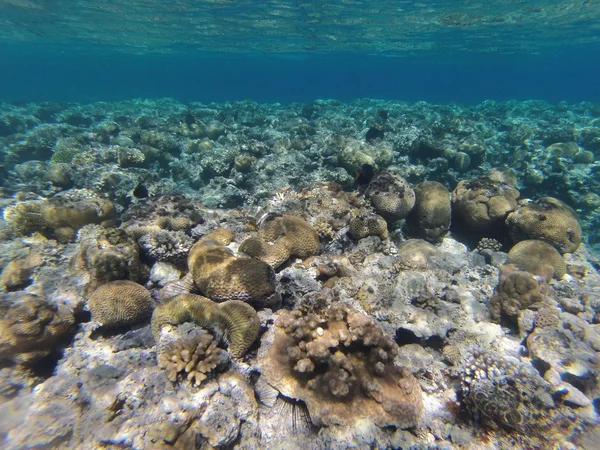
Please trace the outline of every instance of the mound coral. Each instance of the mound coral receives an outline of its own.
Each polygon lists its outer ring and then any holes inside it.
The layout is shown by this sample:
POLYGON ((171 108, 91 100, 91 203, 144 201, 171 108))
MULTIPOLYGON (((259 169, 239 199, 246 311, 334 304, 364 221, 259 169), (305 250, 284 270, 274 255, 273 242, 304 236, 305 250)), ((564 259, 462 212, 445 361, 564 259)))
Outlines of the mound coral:
POLYGON ((544 305, 548 288, 544 277, 524 271, 520 271, 515 265, 510 264, 502 267, 499 276, 499 283, 494 293, 490 298, 489 304, 492 320, 498 323, 503 315, 513 318, 517 317, 520 311, 527 309, 532 309, 536 310, 544 305))
POLYGON ((229 361, 229 356, 226 351, 218 347, 216 342, 211 334, 207 333, 201 333, 192 338, 177 340, 164 346, 159 352, 157 357, 158 361, 158 366, 166 370, 168 379, 174 383, 184 378, 194 386, 198 386, 211 374, 224 368, 229 361))
POLYGON ((480 230, 502 226, 507 215, 517 208, 517 200, 520 194, 518 190, 508 184, 485 177, 472 180, 464 180, 459 182, 452 195, 453 208, 457 214, 468 227, 474 230, 480 230))
POLYGON ((188 266, 195 284, 202 294, 216 301, 237 300, 260 306, 275 293, 275 275, 272 268, 265 262, 252 258, 239 258, 235 256, 225 247, 216 241, 203 239, 195 244, 190 251, 188 258, 188 266))
POLYGON ((187 322, 194 322, 217 335, 222 336, 228 342, 231 355, 235 357, 242 357, 258 337, 260 328, 260 323, 256 311, 249 305, 240 301, 232 300, 221 303, 216 303, 205 297, 192 294, 180 294, 158 305, 152 316, 152 333, 157 341, 160 336, 160 332, 163 327, 169 325, 177 325, 187 322))
POLYGON ((350 220, 348 231, 353 238, 359 240, 368 236, 378 236, 382 239, 388 239, 389 235, 387 227, 387 223, 384 218, 376 214, 365 212, 367 213, 359 214, 350 220))
POLYGON ((74 323, 74 318, 72 312, 62 306, 49 302, 45 298, 24 292, 18 292, 9 297, 0 304, 0 358, 6 358, 19 364, 26 365, 33 363, 50 354, 61 338, 67 334, 74 323))
POLYGON ((119 280, 104 284, 94 291, 88 302, 88 308, 92 315, 92 320, 97 322, 102 326, 107 328, 131 325, 141 322, 150 316, 152 309, 152 298, 150 292, 142 286, 134 282, 127 280, 119 280))
POLYGON ((449 229, 451 220, 451 201, 449 191, 440 183, 432 181, 426 181, 415 186, 414 191, 416 200, 414 207, 408 216, 407 221, 409 230, 417 236, 432 242, 439 241, 445 236, 449 229))
POLYGON ((240 251, 265 262, 275 269, 292 257, 305 258, 318 254, 320 250, 319 238, 317 232, 303 219, 295 216, 285 215, 268 222, 259 230, 258 237, 250 238, 242 243, 240 251))
POLYGON ((127 279, 137 282, 143 282, 147 274, 147 268, 139 260, 139 248, 135 241, 122 230, 112 228, 104 229, 100 227, 87 225, 78 232, 78 241, 80 245, 80 249, 74 260, 74 268, 77 275, 83 272, 89 275, 88 291, 92 291, 102 284, 112 281, 127 279))
POLYGON ((299 310, 289 311, 285 310, 278 312, 272 345, 259 355, 259 364, 267 382, 285 396, 303 401, 307 405, 313 424, 325 426, 335 424, 352 425, 361 419, 371 420, 379 426, 411 427, 416 425, 423 408, 420 388, 417 381, 409 372, 394 365, 397 346, 372 319, 346 305, 334 305, 325 312, 315 313, 299 310))
POLYGON ((581 230, 576 213, 568 206, 559 200, 549 197, 545 197, 523 205, 509 215, 506 220, 510 235, 515 243, 526 239, 536 239, 546 242, 554 247, 561 253, 568 253, 576 251, 581 242, 581 230))
POLYGON ((365 192, 365 198, 369 199, 376 212, 387 220, 392 222, 403 219, 408 215, 414 206, 416 198, 415 193, 406 180, 399 176, 386 171, 383 171, 376 175, 372 180, 365 192))
POLYGON ((515 265, 520 269, 532 272, 536 272, 541 265, 552 265, 554 277, 560 279, 566 274, 566 264, 560 253, 553 247, 545 242, 534 239, 521 241, 511 248, 508 254, 507 263, 515 265))
POLYGON ((56 196, 47 202, 43 203, 40 209, 41 216, 45 224, 52 230, 58 241, 64 243, 73 241, 76 235, 76 231, 85 225, 92 224, 99 224, 105 227, 114 226, 117 218, 116 211, 112 202, 102 198, 90 191, 82 190, 71 190, 56 196))

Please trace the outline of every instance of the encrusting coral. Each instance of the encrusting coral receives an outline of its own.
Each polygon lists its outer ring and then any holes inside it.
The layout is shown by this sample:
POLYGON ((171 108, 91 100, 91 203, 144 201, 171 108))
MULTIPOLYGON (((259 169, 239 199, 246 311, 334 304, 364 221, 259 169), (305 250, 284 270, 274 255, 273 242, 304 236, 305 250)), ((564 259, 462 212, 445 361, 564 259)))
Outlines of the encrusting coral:
POLYGON ((142 286, 134 282, 127 280, 119 280, 104 284, 95 290, 88 301, 88 308, 92 314, 92 319, 102 326, 107 328, 131 325, 141 322, 148 318, 152 310, 152 298, 150 292, 142 286))
POLYGON ((581 243, 581 230, 576 213, 568 206, 559 200, 549 197, 544 197, 532 202, 526 203, 507 216, 506 221, 510 235, 514 242, 530 239, 536 239, 546 242, 556 248, 561 254, 575 252, 581 243))
POLYGON ((360 419, 370 420, 379 426, 414 427, 417 423, 423 408, 419 384, 409 371, 393 365, 398 347, 391 338, 386 336, 374 320, 346 305, 339 304, 331 307, 326 311, 311 312, 300 309, 292 311, 283 310, 278 313, 272 345, 259 355, 259 364, 267 382, 284 395, 305 402, 308 408, 313 424, 326 426, 336 424, 351 425, 360 419))
POLYGON ((152 333, 158 341, 162 327, 169 325, 177 325, 187 322, 194 322, 219 336, 223 337, 229 344, 229 351, 233 357, 242 357, 258 337, 260 328, 260 323, 256 311, 249 305, 240 301, 233 300, 217 303, 205 297, 192 294, 180 294, 160 304, 156 307, 152 316, 152 333))
POLYGON ((545 304, 548 288, 545 277, 540 275, 536 275, 526 271, 521 271, 515 265, 509 264, 504 266, 500 269, 499 282, 493 295, 490 297, 489 304, 492 320, 496 322, 500 321, 502 315, 513 318, 517 317, 520 311, 527 309, 532 309, 537 310, 545 304))
POLYGON ((258 232, 258 237, 249 238, 241 244, 240 251, 250 256, 260 259, 276 269, 289 259, 293 257, 304 258, 318 254, 320 250, 319 237, 315 229, 302 218, 290 215, 286 215, 267 222, 258 232))
POLYGON ((74 323, 73 313, 63 306, 56 305, 42 297, 19 291, 0 304, 0 359, 5 358, 23 365, 31 364, 48 355, 60 339, 67 334, 74 323))
POLYGON ((229 356, 227 352, 219 347, 211 334, 207 333, 201 333, 191 338, 177 340, 166 345, 159 351, 157 358, 159 367, 166 370, 168 379, 173 382, 185 379, 195 386, 199 385, 211 374, 224 368, 229 361, 229 356))

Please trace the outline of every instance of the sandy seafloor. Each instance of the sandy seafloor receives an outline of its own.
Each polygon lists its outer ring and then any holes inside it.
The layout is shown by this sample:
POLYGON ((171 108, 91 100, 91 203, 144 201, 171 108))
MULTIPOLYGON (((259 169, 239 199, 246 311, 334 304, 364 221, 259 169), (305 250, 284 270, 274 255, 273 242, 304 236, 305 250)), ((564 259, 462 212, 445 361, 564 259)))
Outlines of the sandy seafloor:
POLYGON ((326 100, 288 106, 247 102, 184 105, 172 99, 87 103, 0 104, 0 290, 0 439, 2 448, 151 449, 181 448, 370 449, 600 448, 600 274, 600 104, 550 104, 542 102, 487 102, 474 106, 359 100, 349 103, 326 100), (368 185, 364 164, 374 167, 374 179, 368 185))

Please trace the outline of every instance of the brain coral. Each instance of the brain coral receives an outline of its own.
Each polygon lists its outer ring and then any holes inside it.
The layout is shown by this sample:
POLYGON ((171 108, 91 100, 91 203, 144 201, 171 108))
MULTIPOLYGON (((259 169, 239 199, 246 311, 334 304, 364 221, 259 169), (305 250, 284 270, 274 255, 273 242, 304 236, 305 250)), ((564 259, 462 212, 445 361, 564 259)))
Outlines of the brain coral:
POLYGON ((4 297, 0 305, 0 358, 6 358, 23 365, 30 364, 48 355, 57 344, 60 339, 67 334, 74 323, 73 313, 64 307, 54 304, 39 296, 23 292, 20 292, 4 297))
POLYGON ((275 293, 275 275, 273 269, 265 262, 252 258, 239 258, 235 256, 224 246, 212 240, 201 240, 195 244, 190 251, 188 258, 188 266, 194 282, 201 293, 216 301, 237 300, 243 301, 253 304, 261 304, 275 293))
POLYGON ((516 318, 521 310, 530 309, 536 310, 543 306, 546 302, 547 284, 543 276, 537 276, 525 271, 521 271, 515 266, 510 264, 502 267, 499 276, 499 283, 493 295, 490 297, 489 304, 492 320, 498 323, 503 315, 514 318, 516 318))
POLYGON ((561 253, 568 253, 576 251, 581 242, 581 230, 576 213, 569 207, 559 200, 549 197, 543 197, 533 202, 527 203, 521 206, 515 211, 508 215, 506 222, 511 237, 515 243, 526 239, 536 239, 546 242, 554 247, 561 253))
POLYGON ((413 209, 408 216, 407 223, 410 230, 418 236, 429 241, 434 242, 439 241, 449 230, 451 219, 451 201, 449 191, 440 183, 432 181, 426 181, 415 186, 414 190, 416 198, 415 205, 413 209))
POLYGON ((513 264, 523 270, 535 273, 539 265, 548 265, 552 266, 554 275, 557 279, 561 279, 566 274, 566 264, 560 253, 552 246, 542 241, 533 240, 525 240, 518 243, 509 250, 507 261, 508 264, 513 264))
POLYGON ((177 340, 166 345, 158 351, 158 366, 166 370, 170 381, 175 382, 184 378, 195 386, 199 385, 212 373, 222 369, 229 361, 229 356, 227 352, 217 346, 217 342, 210 333, 201 333, 191 338, 177 340))
POLYGON ((376 214, 370 213, 360 214, 350 220, 348 231, 352 237, 358 240, 370 236, 378 236, 382 239, 388 239, 389 235, 387 227, 387 223, 384 218, 376 214))
POLYGON ((416 198, 413 190, 405 179, 399 176, 386 171, 383 171, 376 175, 372 180, 365 192, 365 198, 369 199, 376 212, 387 220, 392 221, 403 219, 408 215, 414 206, 416 198))
POLYGON ((452 195, 452 201, 453 207, 457 214, 469 228, 476 230, 502 226, 507 215, 517 207, 517 200, 520 194, 518 190, 508 184, 485 177, 472 180, 464 180, 459 182, 452 195))
POLYGON ((152 333, 157 341, 160 336, 160 330, 167 325, 177 325, 187 322, 194 322, 218 335, 223 336, 228 343, 230 353, 235 357, 240 357, 244 355, 252 344, 259 337, 260 323, 256 311, 249 305, 243 302, 232 300, 221 303, 216 303, 205 297, 192 294, 180 294, 158 305, 154 311, 152 318, 152 333))
POLYGON ((310 313, 299 310, 291 311, 283 310, 278 313, 272 345, 259 353, 259 364, 266 381, 284 395, 305 402, 310 414, 311 421, 317 426, 338 424, 351 426, 361 419, 371 420, 379 426, 411 427, 416 425, 423 408, 421 392, 418 382, 409 372, 394 365, 397 346, 372 319, 346 305, 335 305, 326 312, 310 313))
POLYGON ((92 319, 104 327, 117 327, 135 324, 143 321, 150 316, 152 309, 152 298, 150 292, 142 286, 134 282, 127 280, 119 280, 104 284, 94 291, 88 302, 88 307, 92 315, 92 319))

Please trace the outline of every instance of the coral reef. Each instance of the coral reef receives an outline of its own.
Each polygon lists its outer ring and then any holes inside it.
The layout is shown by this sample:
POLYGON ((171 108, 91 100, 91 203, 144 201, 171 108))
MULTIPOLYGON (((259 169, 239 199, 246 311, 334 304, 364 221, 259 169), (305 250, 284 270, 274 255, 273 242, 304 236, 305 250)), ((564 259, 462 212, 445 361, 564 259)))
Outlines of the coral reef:
POLYGON ((552 246, 542 241, 536 240, 525 240, 519 242, 511 248, 508 254, 507 263, 516 265, 519 269, 536 273, 539 265, 550 265, 553 269, 553 276, 559 280, 566 274, 566 264, 560 253, 552 246))
POLYGON ((258 337, 260 325, 256 312, 252 307, 241 301, 231 300, 220 303, 216 303, 207 298, 192 294, 180 294, 160 304, 156 307, 152 316, 152 332, 156 340, 160 335, 161 328, 168 325, 176 325, 186 322, 192 321, 224 338, 229 343, 229 352, 235 357, 242 357, 258 337))
POLYGON ((369 236, 378 236, 382 239, 388 239, 389 235, 387 224, 384 218, 376 214, 370 213, 365 213, 363 214, 359 214, 352 218, 349 223, 348 230, 349 234, 355 239, 359 240, 369 236))
POLYGON ((141 322, 149 318, 152 311, 153 302, 150 292, 142 286, 134 282, 127 280, 119 280, 106 283, 95 290, 89 299, 87 306, 91 313, 93 320, 106 328, 117 327, 131 325, 141 322))
POLYGON ((278 314, 273 341, 268 350, 262 354, 260 361, 261 370, 267 382, 288 397, 299 399, 306 403, 314 425, 354 424, 361 419, 371 420, 380 426, 412 427, 417 424, 423 408, 420 389, 417 382, 407 370, 398 368, 394 364, 397 348, 393 340, 384 334, 374 321, 363 314, 345 305, 336 305, 319 314, 301 310, 283 311, 278 314))

